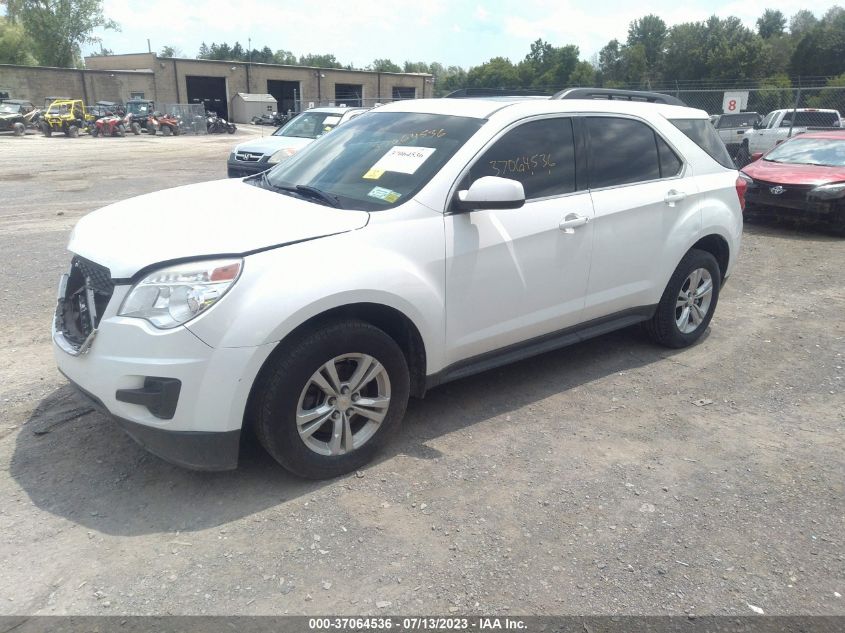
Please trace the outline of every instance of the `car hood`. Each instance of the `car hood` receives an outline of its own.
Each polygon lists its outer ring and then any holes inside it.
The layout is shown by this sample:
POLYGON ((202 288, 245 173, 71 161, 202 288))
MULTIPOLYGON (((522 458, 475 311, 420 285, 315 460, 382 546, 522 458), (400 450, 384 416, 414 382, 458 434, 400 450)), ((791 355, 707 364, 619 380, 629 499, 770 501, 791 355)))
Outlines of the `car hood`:
POLYGON ((113 278, 129 278, 142 269, 153 264, 191 257, 231 254, 243 254, 362 228, 368 223, 368 212, 336 209, 256 187, 238 179, 226 179, 170 189, 136 197, 110 205, 84 216, 72 231, 68 248, 71 252, 109 268, 113 278))
POLYGON ((0 119, 8 119, 17 117, 22 116, 18 113, 0 113, 0 119))
POLYGON ((773 162, 760 159, 742 168, 747 175, 756 180, 788 185, 812 185, 817 186, 827 183, 845 181, 845 167, 831 167, 816 165, 801 165, 773 162))
POLYGON ((271 154, 282 149, 291 148, 298 150, 314 142, 314 139, 297 137, 283 136, 268 136, 258 139, 252 140, 242 143, 235 147, 234 152, 243 151, 267 154, 271 154))

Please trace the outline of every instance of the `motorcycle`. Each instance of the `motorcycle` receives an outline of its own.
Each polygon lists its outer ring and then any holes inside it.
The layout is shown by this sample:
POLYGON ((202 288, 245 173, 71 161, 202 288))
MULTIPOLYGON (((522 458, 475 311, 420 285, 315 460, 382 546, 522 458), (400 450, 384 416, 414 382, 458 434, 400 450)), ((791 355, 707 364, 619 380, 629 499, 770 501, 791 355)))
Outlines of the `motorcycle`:
POLYGON ((253 117, 251 122, 255 125, 265 125, 278 127, 286 123, 288 119, 287 115, 277 112, 270 113, 266 113, 260 116, 253 117))
POLYGON ((180 131, 180 120, 176 117, 172 115, 159 112, 153 112, 148 119, 147 130, 149 135, 154 135, 160 131, 164 136, 173 135, 179 135, 180 131))
POLYGON ((237 130, 235 124, 227 122, 226 120, 219 116, 214 112, 209 111, 207 118, 207 132, 211 134, 227 132, 232 135, 237 130))

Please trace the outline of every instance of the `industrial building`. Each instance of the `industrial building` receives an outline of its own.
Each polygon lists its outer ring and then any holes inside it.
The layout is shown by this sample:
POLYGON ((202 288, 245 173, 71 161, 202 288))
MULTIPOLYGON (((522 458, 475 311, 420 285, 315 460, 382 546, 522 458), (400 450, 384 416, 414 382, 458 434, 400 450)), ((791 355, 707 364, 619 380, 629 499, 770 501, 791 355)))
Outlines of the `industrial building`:
POLYGON ((280 111, 297 111, 318 105, 368 105, 400 99, 432 97, 433 77, 427 74, 415 73, 391 73, 357 70, 334 69, 227 61, 162 58, 153 53, 86 57, 86 69, 73 69, 0 65, 0 93, 41 103, 49 95, 66 95, 93 103, 99 100, 124 101, 134 97, 151 99, 159 103, 200 103, 228 119, 233 97, 238 93, 270 93, 276 100, 280 111))

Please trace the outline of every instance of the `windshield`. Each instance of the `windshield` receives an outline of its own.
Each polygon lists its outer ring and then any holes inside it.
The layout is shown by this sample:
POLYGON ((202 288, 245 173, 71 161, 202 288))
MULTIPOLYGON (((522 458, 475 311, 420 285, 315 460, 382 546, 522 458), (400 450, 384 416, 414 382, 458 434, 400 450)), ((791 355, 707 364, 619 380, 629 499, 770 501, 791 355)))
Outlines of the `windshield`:
POLYGON ((323 112, 306 112, 299 115, 273 133, 274 136, 282 136, 314 139, 333 129, 339 124, 343 114, 338 114, 323 112))
POLYGON ((2 103, 0 106, 0 113, 4 114, 15 113, 20 112, 21 108, 20 104, 2 103))
POLYGON ((796 138, 778 146, 765 156, 764 160, 771 162, 798 164, 845 167, 845 139, 803 138, 796 138))
POLYGON ((358 117, 317 141, 267 173, 267 181, 271 187, 286 188, 307 187, 317 189, 337 200, 340 207, 349 209, 378 210, 400 204, 415 194, 434 176, 457 150, 484 124, 486 120, 463 117, 416 113, 372 112, 358 117))
POLYGON ((720 116, 717 127, 721 129, 726 128, 730 128, 751 127, 759 120, 759 116, 755 113, 745 113, 741 114, 727 114, 720 116))
POLYGON ((134 114, 141 114, 145 115, 150 113, 150 107, 148 103, 136 103, 128 102, 126 105, 127 112, 134 114))

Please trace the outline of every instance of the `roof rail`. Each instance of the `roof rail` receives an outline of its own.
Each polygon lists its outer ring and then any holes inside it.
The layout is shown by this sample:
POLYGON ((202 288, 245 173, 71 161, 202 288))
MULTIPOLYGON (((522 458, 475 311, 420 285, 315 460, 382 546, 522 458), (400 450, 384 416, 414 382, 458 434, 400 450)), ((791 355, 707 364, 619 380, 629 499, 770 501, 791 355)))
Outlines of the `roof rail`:
POLYGON ((552 99, 597 99, 618 100, 635 101, 673 105, 686 106, 684 102, 677 98, 667 94, 654 92, 601 88, 568 88, 553 94, 552 99))
POLYGON ((495 97, 522 96, 541 96, 550 97, 549 92, 526 89, 517 89, 513 90, 490 88, 461 88, 443 96, 443 98, 472 98, 495 97))

